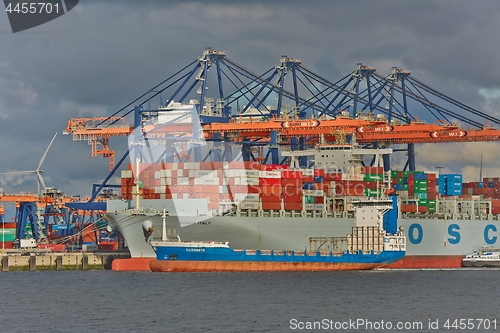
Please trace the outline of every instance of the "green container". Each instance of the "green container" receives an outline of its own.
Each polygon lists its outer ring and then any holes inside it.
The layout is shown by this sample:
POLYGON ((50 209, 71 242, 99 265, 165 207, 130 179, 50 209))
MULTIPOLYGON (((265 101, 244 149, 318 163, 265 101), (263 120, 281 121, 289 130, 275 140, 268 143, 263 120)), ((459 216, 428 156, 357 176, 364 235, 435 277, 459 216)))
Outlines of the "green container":
POLYGON ((428 206, 428 212, 431 213, 436 213, 436 207, 434 207, 428 206))
POLYGON ((365 174, 364 176, 364 180, 365 182, 369 181, 370 182, 383 181, 383 175, 375 174, 365 174))
POLYGON ((392 170, 391 173, 391 178, 398 178, 398 171, 396 170, 392 170))
POLYGON ((425 187, 415 187, 414 189, 414 193, 427 193, 427 188, 425 187))
POLYGON ((310 203, 314 204, 314 196, 307 196, 303 197, 305 198, 305 203, 308 204, 312 204, 310 203))
POLYGON ((428 200, 428 204, 431 205, 436 206, 437 203, 435 199, 430 199, 432 200, 428 200))
POLYGON ((409 187, 408 188, 408 184, 404 184, 403 186, 403 190, 407 191, 409 187))
POLYGON ((403 174, 406 179, 410 173, 411 175, 411 172, 409 171, 404 171, 403 174))
POLYGON ((427 180, 414 180, 414 184, 415 186, 419 186, 420 185, 428 187, 427 186, 427 180))
POLYGON ((398 184, 404 184, 403 179, 404 178, 398 178, 398 184))
POLYGON ((427 199, 419 199, 418 203, 420 207, 421 206, 427 206, 428 204, 428 203, 427 199))
POLYGON ((364 192, 365 196, 371 196, 371 197, 375 196, 379 196, 381 192, 382 191, 380 191, 376 189, 371 189, 365 188, 364 192))
POLYGON ((16 228, 0 228, 0 242, 4 241, 5 242, 13 242, 16 238, 16 228))

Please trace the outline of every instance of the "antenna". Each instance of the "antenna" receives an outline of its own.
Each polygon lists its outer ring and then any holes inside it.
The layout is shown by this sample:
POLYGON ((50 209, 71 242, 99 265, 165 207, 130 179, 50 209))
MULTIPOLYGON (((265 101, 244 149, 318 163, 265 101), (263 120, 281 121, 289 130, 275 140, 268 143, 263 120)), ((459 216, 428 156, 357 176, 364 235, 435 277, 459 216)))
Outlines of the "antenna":
POLYGON ((436 166, 435 168, 437 169, 439 174, 441 174, 441 170, 445 168, 446 167, 440 166, 436 166))

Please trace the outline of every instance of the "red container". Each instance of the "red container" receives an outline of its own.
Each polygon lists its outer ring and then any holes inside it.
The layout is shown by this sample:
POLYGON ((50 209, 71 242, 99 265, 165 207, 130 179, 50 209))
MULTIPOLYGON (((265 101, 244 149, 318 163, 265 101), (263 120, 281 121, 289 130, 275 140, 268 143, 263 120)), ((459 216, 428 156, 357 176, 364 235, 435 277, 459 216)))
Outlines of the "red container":
POLYGON ((428 207, 426 206, 419 206, 418 208, 418 212, 423 213, 427 213, 428 209, 428 207))
POLYGON ((260 189, 260 193, 263 194, 268 194, 281 195, 282 191, 282 187, 280 186, 261 186, 260 189))
POLYGON ((341 181, 342 179, 342 173, 325 173, 324 180, 327 181, 341 181))
POLYGON ((281 179, 279 178, 260 178, 259 181, 259 186, 281 186, 281 179))
POLYGON ((300 195, 284 195, 283 198, 284 202, 287 203, 302 203, 302 196, 300 195))
POLYGON ((261 192, 260 197, 263 203, 264 202, 280 202, 281 200, 281 195, 279 194, 262 194, 261 192))
POLYGON ((364 188, 360 187, 355 187, 353 188, 344 188, 344 194, 348 196, 364 196, 364 188))
POLYGON ((436 180, 436 174, 429 173, 431 174, 427 174, 427 178, 428 182, 429 180, 434 181, 436 180))
POLYGON ((302 173, 301 171, 287 170, 283 170, 281 176, 284 179, 301 179, 302 177, 302 173))
POLYGON ((281 183, 282 187, 286 187, 290 186, 295 187, 301 187, 302 185, 302 179, 293 178, 289 178, 287 179, 281 179, 281 183))
POLYGON ((408 180, 411 180, 409 179, 414 180, 414 174, 410 173, 409 175, 408 173, 408 180))
POLYGON ((5 250, 6 249, 13 249, 13 242, 4 242, 0 244, 0 250, 2 245, 3 246, 5 250))
POLYGON ((417 211, 417 207, 416 205, 402 204, 401 207, 401 212, 411 212, 416 213, 417 211))
POLYGON ((383 167, 361 166, 361 173, 364 174, 383 174, 383 167))
POLYGON ((324 204, 324 197, 320 196, 322 197, 314 197, 314 203, 317 204, 324 204))
POLYGON ((282 188, 282 194, 285 195, 300 195, 300 197, 303 193, 302 188, 297 186, 285 186, 283 187, 282 188))
POLYGON ((3 222, 5 223, 0 223, 0 228, 16 228, 16 222, 3 222))
POLYGON ((428 192, 427 197, 428 200, 435 200, 437 197, 437 193, 435 192, 432 193, 428 192))
POLYGON ((364 182, 364 184, 365 188, 376 189, 377 187, 377 183, 375 182, 364 182))
POLYGON ((314 169, 314 176, 324 176, 325 174, 325 170, 323 169, 314 169))
POLYGON ((302 202, 285 202, 284 205, 284 210, 290 211, 291 210, 298 210, 296 211, 302 210, 302 202))
POLYGON ((302 179, 303 183, 306 182, 313 183, 314 181, 314 176, 303 176, 302 179))
POLYGON ((268 171, 281 170, 288 169, 288 166, 284 165, 276 164, 270 164, 264 165, 265 164, 261 165, 260 170, 264 171, 268 171))
POLYGON ((262 205, 262 209, 265 210, 281 210, 281 202, 264 202, 263 200, 262 205))

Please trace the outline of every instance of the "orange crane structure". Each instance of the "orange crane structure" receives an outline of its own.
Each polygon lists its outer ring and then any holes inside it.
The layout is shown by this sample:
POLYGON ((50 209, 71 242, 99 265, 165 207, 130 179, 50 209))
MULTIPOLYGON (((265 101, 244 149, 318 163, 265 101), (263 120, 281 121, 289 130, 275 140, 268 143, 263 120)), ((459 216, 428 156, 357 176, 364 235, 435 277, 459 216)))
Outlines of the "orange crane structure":
POLYGON ((305 67, 302 61, 283 55, 277 64, 261 75, 257 75, 228 58, 226 53, 208 48, 197 59, 107 118, 80 118, 70 120, 64 133, 72 135, 74 140, 87 140, 92 147, 92 157, 101 155, 110 158, 111 173, 103 184, 107 182, 118 167, 114 161, 114 153, 109 144, 109 139, 114 136, 138 135, 133 129, 139 129, 144 138, 170 138, 182 140, 183 133, 188 135, 194 130, 185 124, 163 123, 160 118, 175 101, 185 106, 191 105, 195 111, 201 135, 204 139, 216 142, 233 142, 241 144, 244 160, 261 159, 265 163, 279 164, 279 146, 285 146, 292 150, 301 150, 309 148, 320 141, 334 143, 339 133, 355 136, 356 142, 366 146, 395 145, 407 145, 408 159, 404 169, 415 170, 415 160, 414 145, 426 143, 500 141, 500 131, 493 126, 500 126, 500 119, 471 107, 443 94, 413 77, 409 71, 394 67, 388 76, 380 76, 374 68, 358 63, 353 71, 339 80, 334 82, 305 67), (152 99, 159 96, 160 100, 158 110, 151 107, 152 99), (133 112, 134 126, 125 124, 125 118, 133 112), (260 156, 256 159, 251 150, 257 146, 260 156), (269 151, 265 159, 261 158, 263 148, 269 151), (168 98, 163 102, 160 94, 168 94, 168 98))

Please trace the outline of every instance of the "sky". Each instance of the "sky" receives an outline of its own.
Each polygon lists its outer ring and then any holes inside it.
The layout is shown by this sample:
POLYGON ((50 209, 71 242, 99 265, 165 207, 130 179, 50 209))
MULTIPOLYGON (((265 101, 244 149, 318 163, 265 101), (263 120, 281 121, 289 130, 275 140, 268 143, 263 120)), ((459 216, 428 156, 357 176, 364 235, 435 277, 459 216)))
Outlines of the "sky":
MULTIPOLYGON (((386 76, 394 66, 411 71, 412 76, 461 102, 490 115, 498 116, 500 103, 500 68, 497 64, 500 47, 497 36, 500 29, 500 3, 496 1, 409 1, 223 1, 130 1, 126 0, 102 1, 82 0, 74 9, 62 16, 38 27, 13 34, 6 13, 0 13, 0 172, 34 170, 53 135, 58 134, 42 166, 45 182, 70 195, 89 195, 92 184, 101 182, 109 173, 108 160, 102 157, 92 158, 90 146, 85 142, 75 142, 63 132, 71 118, 109 116, 152 87, 199 57, 206 47, 226 52, 230 59, 256 73, 261 73, 277 64, 282 54, 302 60, 304 65, 332 81, 336 81, 354 70, 357 62, 377 68, 377 73, 386 76)), ((479 161, 483 153, 483 177, 500 177, 499 143, 470 143, 416 145, 417 169, 434 171, 437 166, 445 167, 442 172, 463 173, 465 181, 477 181, 479 177, 479 161)), ((36 190, 35 175, 13 176, 0 175, 0 187, 7 193, 36 190)), ((127 148, 127 138, 111 138, 111 147, 120 156, 127 148)), ((393 157, 393 165, 404 164, 403 157, 393 157)))

